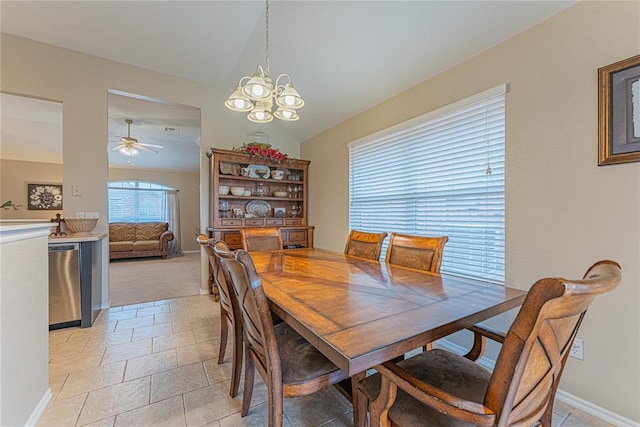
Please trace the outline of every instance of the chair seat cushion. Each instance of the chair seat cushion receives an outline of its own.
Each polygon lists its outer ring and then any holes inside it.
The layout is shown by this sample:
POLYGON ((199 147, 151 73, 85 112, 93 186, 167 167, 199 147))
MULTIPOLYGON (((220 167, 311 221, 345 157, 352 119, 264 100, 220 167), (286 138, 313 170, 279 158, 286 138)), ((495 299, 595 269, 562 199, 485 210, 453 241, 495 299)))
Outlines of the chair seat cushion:
POLYGON ((152 240, 148 241, 137 241, 133 243, 133 246, 134 250, 138 251, 147 250, 159 250, 160 248, 159 240, 152 240))
POLYGON ((338 372, 339 368, 323 355, 286 323, 282 322, 274 326, 281 361, 282 371, 282 379, 284 384, 296 384, 304 382, 314 378, 329 374, 338 372))
MULTIPOLYGON (((401 367, 420 380, 461 398, 482 404, 490 378, 491 373, 477 364, 463 357, 444 350, 434 349, 417 355, 396 364, 401 367)), ((398 425, 447 426, 466 427, 471 425, 443 415, 416 400, 398 388, 396 400, 389 412, 389 418, 398 425)), ((359 388, 367 396, 370 401, 378 397, 380 386, 380 374, 374 374, 360 382, 359 388)))

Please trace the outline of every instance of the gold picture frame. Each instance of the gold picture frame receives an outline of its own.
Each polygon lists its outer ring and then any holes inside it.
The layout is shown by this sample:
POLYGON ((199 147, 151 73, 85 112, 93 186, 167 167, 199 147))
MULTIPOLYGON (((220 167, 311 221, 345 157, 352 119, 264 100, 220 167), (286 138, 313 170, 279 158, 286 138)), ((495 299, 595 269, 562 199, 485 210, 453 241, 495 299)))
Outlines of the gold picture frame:
POLYGON ((599 134, 599 143, 598 162, 599 166, 640 161, 640 55, 638 55, 598 69, 598 79, 599 91, 598 95, 599 114, 598 118, 599 134))

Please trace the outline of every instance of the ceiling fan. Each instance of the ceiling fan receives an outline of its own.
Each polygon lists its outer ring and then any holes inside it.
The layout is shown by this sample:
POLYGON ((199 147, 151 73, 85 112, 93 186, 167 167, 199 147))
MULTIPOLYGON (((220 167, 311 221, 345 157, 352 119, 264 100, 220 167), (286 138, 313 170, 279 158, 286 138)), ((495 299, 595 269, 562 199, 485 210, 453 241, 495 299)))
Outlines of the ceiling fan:
POLYGON ((120 137, 120 144, 112 150, 117 150, 122 154, 129 157, 139 155, 139 150, 151 152, 158 153, 157 149, 163 149, 164 147, 160 145, 154 144, 144 143, 138 142, 137 139, 130 136, 130 127, 133 122, 131 119, 124 119, 128 126, 127 137, 120 137))

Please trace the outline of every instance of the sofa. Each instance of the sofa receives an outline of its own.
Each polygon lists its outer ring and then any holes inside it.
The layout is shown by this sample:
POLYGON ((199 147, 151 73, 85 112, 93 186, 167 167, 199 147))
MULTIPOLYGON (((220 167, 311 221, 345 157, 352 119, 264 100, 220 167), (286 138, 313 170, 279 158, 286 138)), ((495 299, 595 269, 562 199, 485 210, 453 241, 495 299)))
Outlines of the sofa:
POLYGON ((166 259, 169 251, 169 241, 174 240, 174 235, 172 231, 168 230, 169 225, 165 222, 146 222, 142 223, 109 223, 109 259, 159 256, 163 259, 166 259))

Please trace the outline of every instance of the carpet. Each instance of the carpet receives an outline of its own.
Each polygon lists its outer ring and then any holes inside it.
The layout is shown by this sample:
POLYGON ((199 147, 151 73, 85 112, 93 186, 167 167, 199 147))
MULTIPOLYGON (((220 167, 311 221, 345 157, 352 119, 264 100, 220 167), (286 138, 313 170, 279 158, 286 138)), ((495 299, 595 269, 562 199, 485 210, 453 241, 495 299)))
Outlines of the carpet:
POLYGON ((166 299, 200 294, 200 253, 188 253, 177 256, 173 256, 164 260, 158 257, 150 258, 124 259, 112 260, 109 264, 109 289, 110 303, 112 307, 166 299))

